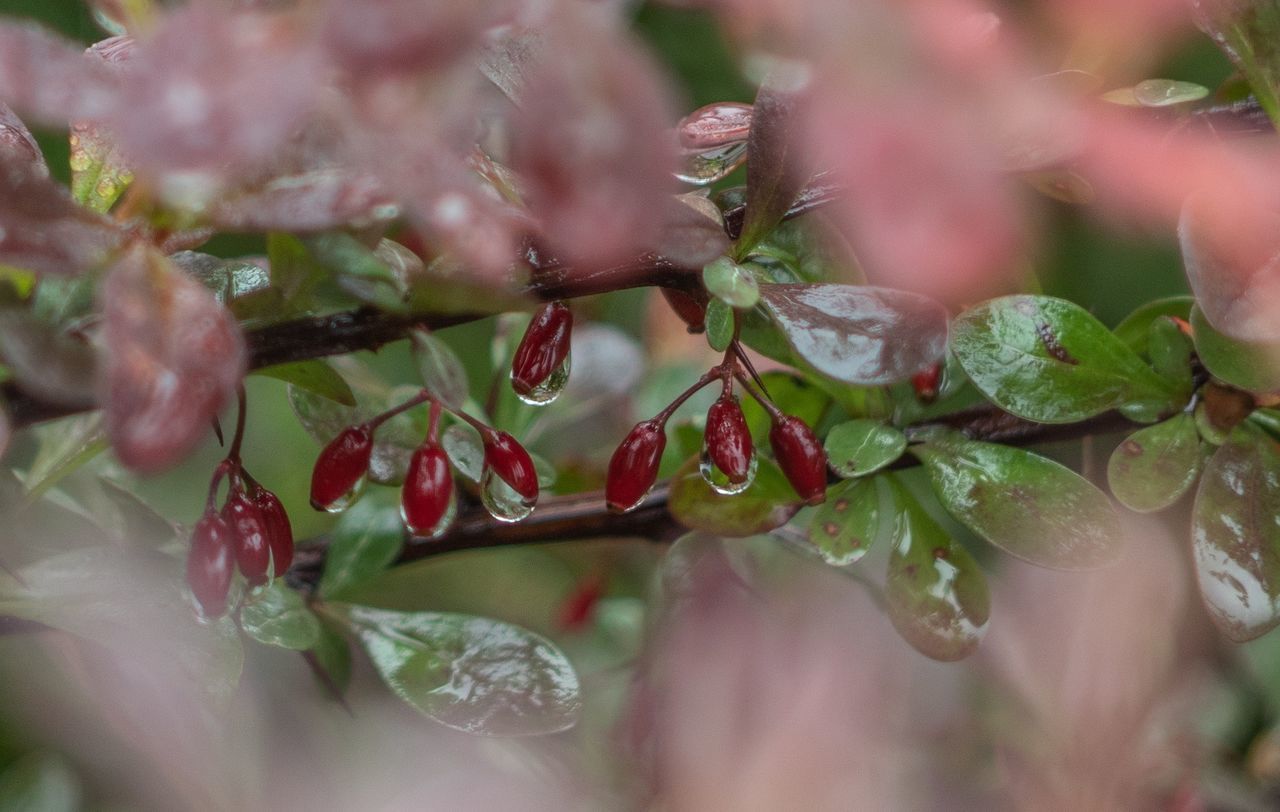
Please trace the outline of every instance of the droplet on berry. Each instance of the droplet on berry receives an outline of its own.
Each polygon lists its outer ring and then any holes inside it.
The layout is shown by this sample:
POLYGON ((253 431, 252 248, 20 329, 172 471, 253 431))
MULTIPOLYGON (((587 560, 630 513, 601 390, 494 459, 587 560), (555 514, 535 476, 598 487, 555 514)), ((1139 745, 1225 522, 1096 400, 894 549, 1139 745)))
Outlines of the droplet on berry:
POLYGON ((262 512, 243 490, 233 488, 222 511, 222 517, 230 529, 237 565, 248 582, 253 585, 258 585, 266 582, 271 564, 271 553, 266 522, 262 512))
POLYGON ((570 347, 572 324, 572 312, 563 302, 553 302, 545 305, 537 312, 528 327, 514 355, 511 372, 511 380, 514 391, 521 400, 532 405, 545 405, 555 400, 563 389, 568 379, 571 364, 570 347))
POLYGON ((372 432, 367 425, 357 425, 345 429, 324 448, 317 459, 313 472, 311 487, 311 504, 316 509, 334 513, 343 511, 357 499, 365 484, 373 448, 372 432))
POLYGON ((721 396, 711 407, 707 414, 703 448, 700 460, 700 472, 709 485, 720 494, 730 495, 740 493, 749 487, 754 478, 758 463, 748 428, 737 398, 727 394, 721 396))
POLYGON ((656 420, 648 420, 637 424, 617 448, 610 461, 606 483, 606 503, 609 509, 618 512, 627 512, 639 507, 656 482, 659 464, 666 444, 666 436, 662 425, 656 420))
POLYGON ((408 530, 415 535, 432 538, 443 535, 457 514, 457 505, 449 460, 443 448, 435 443, 428 443, 416 449, 410 461, 402 489, 401 516, 408 530))
POLYGON ((532 513, 535 503, 522 496, 509 485, 491 467, 485 467, 480 481, 481 501, 487 511, 496 519, 502 522, 511 523, 521 521, 532 513))
POLYGON ((492 471, 505 482, 525 501, 531 505, 535 504, 539 494, 539 487, 536 469, 528 452, 508 433, 491 429, 483 432, 485 468, 492 471))
POLYGON ((288 569, 292 561, 294 550, 294 543, 291 525, 286 511, 277 496, 268 490, 259 486, 253 491, 253 501, 263 516, 272 562, 272 572, 274 577, 282 576, 288 569))
POLYGON ((769 437, 774 456, 785 476, 801 498, 809 505, 820 504, 825 498, 827 483, 827 457, 823 447, 807 424, 798 418, 790 415, 781 415, 773 422, 769 437))
POLYGON ((217 513, 206 513, 195 526, 186 564, 186 581, 204 617, 212 619, 219 617, 226 612, 228 593, 232 579, 234 563, 231 532, 226 522, 217 513))

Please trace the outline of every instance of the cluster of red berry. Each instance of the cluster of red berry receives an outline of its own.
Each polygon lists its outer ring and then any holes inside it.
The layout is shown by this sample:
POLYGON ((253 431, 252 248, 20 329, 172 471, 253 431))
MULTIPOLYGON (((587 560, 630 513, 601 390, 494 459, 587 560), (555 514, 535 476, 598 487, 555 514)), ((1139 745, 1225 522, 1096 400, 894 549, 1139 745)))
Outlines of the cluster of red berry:
POLYGON ((251 586, 260 585, 285 572, 292 561, 294 549, 292 530, 286 511, 276 495, 252 479, 235 454, 223 461, 215 471, 205 512, 194 528, 186 569, 187 582, 205 617, 218 617, 226 611, 230 587, 236 567, 251 586), (230 478, 226 499, 220 511, 216 509, 216 494, 223 476, 230 478))

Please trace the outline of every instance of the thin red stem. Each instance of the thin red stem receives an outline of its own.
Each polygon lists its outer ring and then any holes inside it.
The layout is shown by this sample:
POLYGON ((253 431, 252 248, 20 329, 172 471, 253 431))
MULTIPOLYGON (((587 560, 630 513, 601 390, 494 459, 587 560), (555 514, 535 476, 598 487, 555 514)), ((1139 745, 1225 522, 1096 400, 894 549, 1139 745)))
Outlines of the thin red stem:
POLYGON ((237 389, 237 402, 238 408, 236 425, 231 447, 227 455, 227 460, 239 464, 242 444, 245 430, 247 407, 247 399, 244 387, 240 385, 237 389))

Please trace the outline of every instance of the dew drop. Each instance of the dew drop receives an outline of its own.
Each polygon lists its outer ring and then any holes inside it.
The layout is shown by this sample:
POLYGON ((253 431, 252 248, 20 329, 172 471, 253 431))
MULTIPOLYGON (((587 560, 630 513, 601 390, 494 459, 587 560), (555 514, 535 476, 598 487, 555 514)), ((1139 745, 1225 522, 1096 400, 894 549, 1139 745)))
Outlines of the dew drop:
POLYGON ((521 393, 516 389, 517 397, 526 404, 536 406, 548 405, 558 398, 568 382, 571 366, 571 354, 567 353, 562 364, 541 383, 526 393, 521 393))
POLYGON ((726 177, 741 165, 746 159, 746 143, 742 142, 704 152, 686 154, 681 169, 675 173, 676 178, 682 182, 698 186, 710 185, 726 177))
POLYGON ((359 478, 351 489, 334 501, 326 505, 321 506, 320 509, 329 513, 340 513, 344 511, 357 501, 362 494, 368 481, 367 475, 359 478))
POLYGON ((527 501, 490 468, 486 466, 480 481, 482 503, 488 512, 496 519, 503 522, 512 523, 520 521, 532 513, 535 503, 527 501))
POLYGON ((751 457, 745 478, 740 483, 733 483, 713 462, 707 449, 704 444, 700 457, 699 469, 703 478, 713 490, 722 495, 735 495, 743 492, 753 483, 758 465, 758 456, 753 453, 751 457))
POLYGON ((458 505, 456 493, 456 487, 451 492, 447 509, 433 528, 419 528, 411 525, 402 503, 400 510, 400 516, 406 527, 413 535, 428 539, 435 539, 443 536, 453 523, 458 513, 458 505))

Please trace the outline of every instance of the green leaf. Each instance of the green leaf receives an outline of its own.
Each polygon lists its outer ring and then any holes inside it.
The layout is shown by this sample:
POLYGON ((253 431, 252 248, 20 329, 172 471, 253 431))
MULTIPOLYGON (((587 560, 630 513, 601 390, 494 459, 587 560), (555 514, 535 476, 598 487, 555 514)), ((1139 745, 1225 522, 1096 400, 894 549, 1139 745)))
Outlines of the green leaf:
POLYGON ((989 619, 990 600, 985 577, 972 556, 939 525, 901 485, 889 478, 894 505, 892 545, 885 591, 889 617, 898 633, 924 655, 937 660, 952 661, 964 658, 976 649, 986 631, 989 619))
POLYGON ((808 534, 810 540, 828 563, 837 566, 849 565, 862 558, 878 536, 880 523, 878 490, 874 479, 861 479, 839 485, 830 490, 826 502, 816 510, 810 524, 808 534))
POLYGON ((836 269, 852 264, 850 260, 838 257, 810 218, 798 218, 781 223, 751 249, 747 258, 748 265, 759 269, 765 279, 774 283, 812 283, 824 281, 835 275, 836 269))
POLYGON ((313 668, 319 668, 327 678, 328 684, 316 674, 324 688, 336 693, 336 699, 344 695, 350 684, 352 664, 351 646, 343 635, 335 629, 331 623, 321 620, 318 640, 310 650, 313 660, 313 668))
POLYGON ((1174 384, 1160 378, 1128 347, 1085 310, 1068 301, 1046 296, 1016 295, 994 299, 961 314, 953 324, 951 349, 975 385, 997 406, 1025 419, 1046 423, 1076 422, 1117 407, 1136 419, 1150 420, 1183 405, 1174 384))
POLYGON ((733 308, 722 299, 714 297, 708 303, 704 320, 706 337, 711 348, 718 352, 723 352, 728 348, 734 337, 735 321, 733 308))
POLYGON ((442 434, 441 444, 456 470, 464 476, 474 482, 479 482, 483 472, 484 454, 483 444, 477 430, 470 426, 462 423, 451 424, 442 434))
POLYGON ((1108 466, 1108 482, 1115 497, 1129 509, 1139 512, 1154 512, 1170 506, 1192 487, 1198 475, 1204 458, 1194 418, 1190 414, 1182 413, 1161 423, 1141 429, 1119 444, 1111 455, 1108 466))
POLYGON ((1195 568, 1200 590, 1211 618, 1223 633, 1237 642, 1253 640, 1280 624, 1280 454, 1274 442, 1253 428, 1241 427, 1216 451, 1207 464, 1198 489, 1193 510, 1192 533, 1195 568))
POLYGON ((450 346, 434 335, 424 330, 415 330, 410 333, 413 356, 425 388, 451 408, 461 409, 469 394, 469 382, 465 368, 450 346))
POLYGON ((1170 506, 1192 487, 1198 475, 1204 458, 1194 418, 1190 414, 1182 413, 1161 423, 1141 429, 1119 444, 1111 455, 1107 469, 1109 485, 1116 498, 1129 509, 1139 512, 1154 512, 1170 506))
POLYGON ((1151 324, 1160 316, 1171 316, 1188 321, 1194 300, 1192 296, 1177 296, 1154 300, 1144 304, 1128 315, 1114 330, 1114 334, 1131 349, 1140 356, 1147 356, 1151 324))
POLYGON ((1265 393, 1280 390, 1280 345, 1260 344, 1241 341, 1227 337, 1215 329, 1197 306, 1191 310, 1190 321, 1195 339, 1196 350, 1205 368, 1217 378, 1227 383, 1250 392, 1265 393))
POLYGON ((873 420, 853 420, 838 425, 831 429, 824 443, 830 467, 838 475, 845 478, 861 477, 876 471, 890 464, 901 456, 908 442, 902 432, 873 420))
POLYGON ((1246 78, 1258 101, 1276 125, 1280 127, 1280 5, 1271 0, 1202 0, 1193 4, 1198 24, 1212 38, 1246 78))
POLYGON ((282 580, 278 579, 270 585, 260 590, 244 603, 240 615, 241 628, 252 638, 264 644, 294 650, 308 650, 320 641, 320 623, 298 592, 286 586, 282 580))
POLYGON ((257 370, 253 373, 274 378, 342 405, 352 407, 356 406, 356 398, 347 382, 326 362, 319 359, 279 364, 257 370))
POLYGON ((426 716, 449 727, 469 733, 498 736, 545 734, 567 730, 576 724, 581 708, 579 680, 568 660, 550 641, 524 629, 494 620, 449 613, 418 612, 405 613, 354 606, 335 605, 330 608, 355 633, 385 683, 402 699, 426 716))
POLYGON ((331 274, 341 289, 363 302, 390 312, 405 312, 409 309, 405 302, 407 287, 390 266, 354 237, 343 233, 329 233, 306 238, 303 243, 316 262, 331 274))
POLYGON ((759 458, 756 475, 750 486, 740 493, 732 496, 721 494, 712 489, 699 472, 699 460, 695 457, 684 464, 672 479, 668 504, 673 516, 687 528, 730 537, 745 537, 768 531, 786 523, 799 509, 794 492, 777 466, 767 459, 759 458))
POLYGON ((703 283, 708 292, 732 307, 740 309, 747 309, 755 306, 760 297, 759 286, 750 271, 727 257, 720 257, 703 268, 703 283))
POLYGON ((888 384, 904 380, 943 356, 947 339, 947 310, 928 297, 908 292, 875 287, 827 284, 799 285, 764 285, 761 290, 762 302, 794 354, 820 374, 842 382, 866 386, 888 384))
POLYGON ((71 130, 70 141, 71 192, 75 201, 99 213, 107 213, 133 179, 133 173, 126 165, 111 143, 97 127, 78 125, 71 130))
POLYGON ((318 591, 325 599, 332 598, 380 574, 393 563, 400 553, 406 536, 397 508, 373 498, 365 498, 344 513, 330 534, 330 543, 326 554, 325 567, 318 591))
POLYGON ((82 808, 80 780, 61 756, 47 753, 31 753, 13 762, 0 775, 0 809, 11 810, 15 812, 76 812, 82 808))
POLYGON ((956 432, 940 432, 930 436, 927 442, 909 449, 924 463, 939 499, 953 516, 1000 549, 1031 563, 1056 569, 1079 570, 1100 567, 1114 562, 1123 551, 1119 517, 1107 496, 1079 475, 1060 464, 1018 448, 973 441, 956 432))
POLYGON ((24 479, 27 503, 34 502, 65 477, 77 470, 106 449, 108 445, 99 412, 69 418, 38 428, 39 448, 24 479))
POLYGON ((1193 346, 1192 340, 1173 319, 1167 316, 1161 316, 1153 321, 1150 328, 1149 353, 1152 368, 1158 375, 1174 384, 1183 397, 1189 397, 1193 384, 1191 365, 1193 346))

